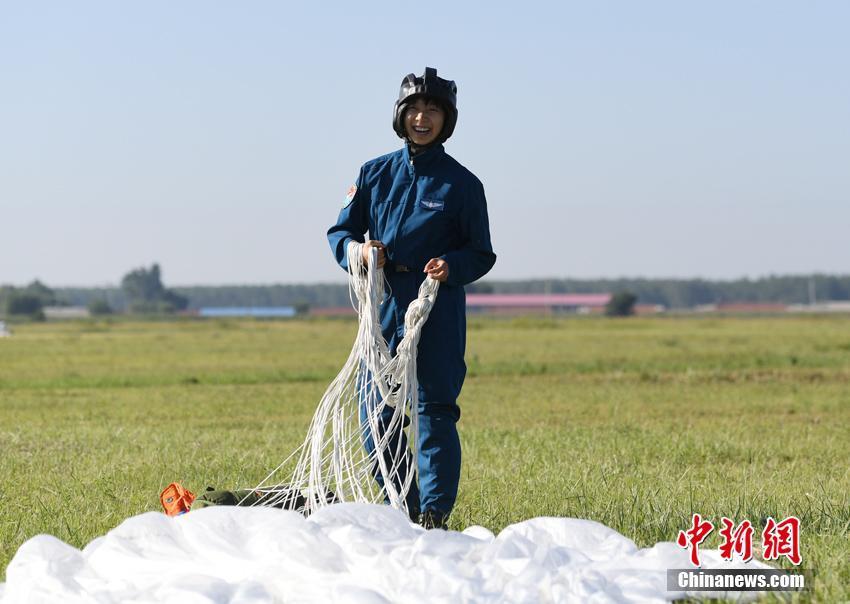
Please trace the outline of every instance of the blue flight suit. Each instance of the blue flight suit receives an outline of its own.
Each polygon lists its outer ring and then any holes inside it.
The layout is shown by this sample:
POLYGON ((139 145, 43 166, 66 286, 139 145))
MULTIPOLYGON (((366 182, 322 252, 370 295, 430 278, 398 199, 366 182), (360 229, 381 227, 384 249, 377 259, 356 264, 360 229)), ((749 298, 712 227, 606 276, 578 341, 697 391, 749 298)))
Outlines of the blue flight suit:
POLYGON ((384 268, 389 288, 380 310, 382 330, 393 355, 404 333, 404 314, 426 276, 422 269, 430 258, 442 258, 449 264, 448 280, 441 284, 434 306, 421 334, 417 360, 419 428, 419 493, 413 493, 408 506, 448 514, 454 506, 460 474, 460 445, 455 424, 461 415, 457 402, 465 377, 466 308, 464 286, 482 277, 493 267, 496 258, 491 245, 485 195, 482 184, 474 175, 446 153, 442 145, 431 147, 412 157, 406 144, 402 149, 367 162, 361 169, 352 195, 340 213, 336 224, 328 230, 329 243, 338 263, 347 270, 347 246, 350 241, 364 242, 364 233, 386 245, 386 264, 384 268))

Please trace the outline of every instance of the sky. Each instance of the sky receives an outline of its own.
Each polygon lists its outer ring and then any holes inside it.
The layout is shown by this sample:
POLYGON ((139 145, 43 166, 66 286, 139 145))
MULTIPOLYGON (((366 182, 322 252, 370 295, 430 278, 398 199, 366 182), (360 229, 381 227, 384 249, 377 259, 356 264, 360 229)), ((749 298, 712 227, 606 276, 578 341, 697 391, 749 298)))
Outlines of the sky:
POLYGON ((735 278, 773 274, 850 273, 850 2, 732 1, 456 2, 285 2, 0 0, 0 282, 22 285, 37 278, 52 286, 116 285, 129 269, 160 263, 166 285, 344 282, 324 238, 363 162, 402 146, 391 126, 392 107, 403 75, 431 66, 458 84, 459 122, 445 149, 484 182, 497 261, 488 279, 632 277, 735 278))

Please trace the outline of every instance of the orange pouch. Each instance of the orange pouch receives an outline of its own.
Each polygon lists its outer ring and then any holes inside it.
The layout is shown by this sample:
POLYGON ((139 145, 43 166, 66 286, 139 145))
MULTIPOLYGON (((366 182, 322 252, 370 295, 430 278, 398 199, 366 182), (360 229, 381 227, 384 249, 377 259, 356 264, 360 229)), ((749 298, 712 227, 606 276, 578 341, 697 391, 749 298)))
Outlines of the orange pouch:
POLYGON ((160 500, 166 514, 170 516, 176 516, 188 512, 192 503, 195 499, 195 495, 190 491, 181 486, 180 484, 175 482, 167 486, 160 495, 160 500))

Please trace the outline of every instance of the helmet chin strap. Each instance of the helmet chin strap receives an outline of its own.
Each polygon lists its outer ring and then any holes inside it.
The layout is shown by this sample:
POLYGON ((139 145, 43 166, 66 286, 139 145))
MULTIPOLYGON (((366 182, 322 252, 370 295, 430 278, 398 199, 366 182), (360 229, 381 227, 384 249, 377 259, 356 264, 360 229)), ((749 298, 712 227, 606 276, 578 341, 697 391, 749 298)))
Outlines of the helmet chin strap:
POLYGON ((409 136, 404 137, 405 144, 407 145, 410 157, 413 158, 422 153, 430 149, 443 143, 445 141, 438 135, 434 140, 426 145, 419 145, 413 142, 409 136))

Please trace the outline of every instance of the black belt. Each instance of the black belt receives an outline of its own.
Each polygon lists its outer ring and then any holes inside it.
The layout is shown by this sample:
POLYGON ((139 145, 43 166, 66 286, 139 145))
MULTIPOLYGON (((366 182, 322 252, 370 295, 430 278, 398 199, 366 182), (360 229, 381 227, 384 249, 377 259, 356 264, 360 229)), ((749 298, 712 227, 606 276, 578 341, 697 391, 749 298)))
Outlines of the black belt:
POLYGON ((395 264, 393 269, 397 272, 411 272, 410 268, 404 265, 400 264, 395 264))

